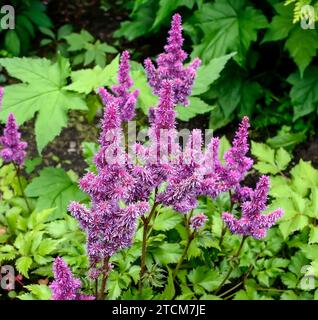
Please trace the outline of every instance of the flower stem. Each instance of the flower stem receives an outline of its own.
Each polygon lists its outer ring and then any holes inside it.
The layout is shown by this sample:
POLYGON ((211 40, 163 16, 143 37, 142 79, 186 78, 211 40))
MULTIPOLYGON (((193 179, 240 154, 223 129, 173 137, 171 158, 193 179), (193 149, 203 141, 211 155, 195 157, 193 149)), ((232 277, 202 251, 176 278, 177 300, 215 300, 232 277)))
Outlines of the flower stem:
MULTIPOLYGON (((226 275, 221 283, 216 290, 215 293, 216 295, 219 292, 230 276, 232 272, 234 269, 234 264, 232 264, 229 269, 226 275)), ((234 256, 230 259, 232 260, 238 257, 239 257, 240 254, 243 247, 244 243, 247 238, 247 236, 243 236, 243 237, 241 241, 240 246, 238 250, 234 256)))
POLYGON ((226 227, 223 220, 222 221, 222 229, 221 236, 219 240, 219 247, 222 245, 223 241, 226 231, 226 227))
POLYGON ((21 192, 26 204, 28 211, 31 212, 31 209, 26 196, 24 192, 24 188, 23 190, 20 174, 20 167, 15 164, 14 165, 16 172, 18 180, 19 185, 21 192))
POLYGON ((106 285, 109 273, 108 271, 109 265, 109 257, 107 257, 104 259, 103 270, 103 274, 101 288, 97 296, 97 300, 104 300, 105 298, 105 293, 106 285))
POLYGON ((193 213, 193 210, 192 210, 188 218, 186 215, 184 216, 185 226, 187 230, 188 236, 187 242, 182 255, 178 262, 176 267, 173 273, 173 282, 179 270, 182 263, 186 256, 191 243, 194 238, 195 234, 195 230, 191 232, 189 224, 190 219, 193 213))
POLYGON ((143 230, 142 249, 141 260, 140 277, 138 286, 139 288, 139 293, 143 292, 142 291, 143 278, 146 271, 146 264, 147 244, 147 243, 149 224, 154 214, 155 214, 158 203, 155 202, 152 208, 148 217, 142 217, 143 225, 143 230))

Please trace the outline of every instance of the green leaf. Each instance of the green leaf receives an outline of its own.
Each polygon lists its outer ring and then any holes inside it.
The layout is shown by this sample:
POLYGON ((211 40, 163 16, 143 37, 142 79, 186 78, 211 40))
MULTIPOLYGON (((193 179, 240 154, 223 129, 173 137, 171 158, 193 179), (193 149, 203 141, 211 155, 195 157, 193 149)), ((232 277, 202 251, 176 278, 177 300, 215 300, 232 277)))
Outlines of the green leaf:
POLYGON ((310 209, 308 213, 309 216, 314 218, 318 219, 318 187, 314 187, 310 189, 312 190, 311 191, 310 198, 311 202, 309 207, 310 209))
POLYGON ((19 56, 20 54, 20 46, 21 46, 19 37, 18 36, 16 31, 14 30, 10 30, 6 32, 5 37, 4 43, 6 50, 7 50, 15 56, 19 56))
POLYGON ((214 105, 209 105, 199 98, 197 97, 189 97, 190 105, 186 107, 182 106, 177 106, 176 108, 177 114, 177 118, 183 121, 188 121, 192 118, 199 114, 203 114, 208 112, 214 109, 214 105))
POLYGON ((294 274, 290 272, 282 274, 281 279, 284 284, 285 285, 290 289, 297 288, 298 280, 295 274, 294 274))
POLYGON ((35 296, 30 293, 23 293, 23 294, 18 296, 17 298, 21 300, 25 300, 29 301, 32 300, 36 300, 35 296))
POLYGON ((55 35, 53 31, 51 29, 44 27, 40 27, 39 29, 41 32, 42 33, 52 39, 55 39, 55 35))
POLYGON ((188 276, 190 282, 195 285, 199 286, 210 292, 218 288, 218 287, 222 281, 222 277, 220 277, 220 274, 215 270, 210 270, 206 267, 202 266, 195 269, 190 272, 188 276))
POLYGON ((27 285, 23 287, 27 288, 38 300, 50 300, 51 298, 51 291, 49 287, 45 285, 27 285))
POLYGON ((119 67, 119 55, 113 59, 111 63, 102 69, 100 66, 96 66, 92 69, 85 69, 77 71, 71 72, 72 83, 66 87, 68 90, 72 90, 81 93, 87 94, 103 86, 110 86, 116 83, 118 67, 119 67))
POLYGON ((28 174, 32 173, 36 167, 42 163, 42 158, 40 157, 36 157, 32 159, 26 159, 25 162, 25 169, 28 174))
POLYGON ((218 102, 223 112, 226 119, 230 118, 233 114, 236 109, 240 109, 238 111, 240 117, 247 115, 250 116, 253 112, 255 105, 256 101, 261 97, 262 92, 262 88, 257 82, 248 80, 245 74, 242 74, 241 70, 234 68, 230 68, 225 70, 220 79, 213 87, 215 91, 218 98, 218 102))
POLYGON ((202 251, 199 247, 199 243, 196 237, 195 239, 194 237, 193 242, 192 240, 188 249, 187 254, 188 259, 195 258, 193 257, 198 257, 202 255, 202 251))
POLYGON ((33 261, 32 260, 30 257, 24 256, 19 258, 18 258, 15 263, 17 270, 27 278, 29 278, 28 274, 28 270, 29 271, 33 261))
POLYGON ((280 219, 279 226, 279 228, 282 234, 285 239, 291 234, 298 230, 302 230, 304 228, 308 225, 308 217, 302 214, 298 214, 297 212, 285 212, 284 216, 280 219))
POLYGON ((286 291, 281 295, 280 299, 283 300, 299 300, 299 298, 294 292, 289 290, 290 291, 286 291))
POLYGON ((58 29, 57 34, 57 39, 60 40, 66 36, 70 35, 72 33, 73 27, 71 24, 66 24, 62 26, 58 29))
POLYGON ((153 248, 151 248, 151 252, 156 262, 156 263, 160 264, 165 265, 178 262, 178 261, 182 254, 182 250, 179 244, 177 243, 163 243, 163 244, 157 247, 153 248))
POLYGON ((273 18, 266 32, 264 37, 263 42, 274 41, 285 39, 288 35, 291 30, 293 29, 294 25, 292 22, 293 20, 293 11, 291 6, 285 6, 283 3, 279 3, 274 6, 275 10, 278 13, 273 18))
POLYGON ((159 231, 165 231, 173 229, 174 227, 182 221, 182 215, 170 209, 167 209, 159 214, 156 219, 153 226, 153 229, 159 231))
POLYGON ((286 169, 291 160, 291 156, 290 155, 285 149, 281 148, 279 148, 276 153, 275 160, 275 162, 280 172, 286 169))
POLYGON ((50 28, 52 27, 52 23, 49 17, 45 14, 46 7, 44 4, 39 1, 30 1, 29 5, 28 6, 28 10, 24 13, 35 25, 43 27, 50 28))
POLYGON ((285 45, 291 56, 299 68, 300 74, 302 77, 305 70, 311 62, 316 55, 318 47, 318 34, 316 30, 304 30, 298 25, 291 33, 286 42, 285 45))
POLYGON ((318 245, 314 244, 304 244, 301 249, 306 258, 312 260, 318 260, 318 245))
POLYGON ((154 10, 154 6, 156 9, 156 3, 153 3, 153 1, 147 1, 135 11, 133 15, 133 21, 126 21, 122 22, 119 29, 115 31, 114 36, 117 37, 125 37, 129 42, 145 34, 149 30, 150 30, 156 15, 156 10, 154 10))
POLYGON ((220 161, 224 161, 223 159, 225 152, 229 150, 231 146, 231 145, 227 138, 225 137, 227 136, 222 136, 220 140, 219 148, 219 152, 218 157, 220 161))
POLYGON ((84 49, 87 43, 94 41, 94 37, 88 32, 85 30, 83 30, 79 33, 73 33, 69 35, 62 37, 66 40, 70 47, 69 46, 68 51, 78 51, 84 49))
POLYGON ((255 169, 262 173, 267 173, 276 174, 286 169, 291 160, 291 157, 287 151, 282 148, 275 151, 265 144, 252 141, 252 154, 257 157, 258 163, 254 165, 255 169))
POLYGON ((120 275, 116 272, 112 272, 110 275, 109 280, 106 287, 108 291, 108 299, 111 300, 116 300, 120 295, 122 290, 120 286, 120 275))
POLYGON ((192 91, 192 95, 199 95, 207 91, 208 90, 210 85, 220 77, 220 73, 224 68, 226 64, 232 57, 236 55, 236 51, 231 53, 217 58, 212 59, 209 63, 205 65, 201 65, 198 70, 195 81, 192 91))
POLYGON ((71 180, 71 179, 63 169, 57 168, 47 167, 41 171, 39 177, 34 178, 28 186, 25 191, 26 195, 30 197, 39 197, 37 204, 38 210, 49 208, 56 208, 55 218, 63 216, 70 201, 80 201, 84 200, 87 196, 83 192, 78 189, 77 183, 71 180))
POLYGON ((68 228, 67 223, 65 220, 56 220, 58 221, 53 221, 47 224, 46 225, 46 229, 51 236, 55 238, 60 238, 68 232, 68 228))
POLYGON ((258 30, 267 27, 267 21, 264 15, 259 11, 250 6, 247 6, 245 0, 216 0, 215 3, 208 3, 203 5, 201 9, 197 14, 198 23, 204 34, 204 36, 200 44, 194 46, 192 56, 200 56, 205 64, 212 59, 223 55, 229 52, 237 51, 236 61, 240 64, 245 64, 246 54, 252 42, 257 41, 257 34, 258 30))
POLYGON ((306 140, 306 134, 303 132, 299 132, 295 133, 291 131, 291 127, 286 126, 282 126, 282 127, 278 132, 276 136, 267 139, 266 142, 270 147, 276 149, 281 147, 286 148, 291 148, 300 143, 306 140))
POLYGON ((13 246, 9 245, 1 245, 0 250, 0 264, 4 261, 9 261, 14 259, 18 254, 16 250, 13 246))
POLYGON ((19 124, 21 124, 30 119, 37 113, 37 117, 35 125, 36 141, 39 152, 55 137, 61 132, 61 129, 67 125, 67 114, 69 109, 75 109, 84 110, 86 107, 84 100, 78 95, 65 90, 66 79, 69 76, 70 68, 68 61, 62 58, 57 62, 53 64, 48 59, 16 58, 0 59, 0 64, 4 66, 10 75, 24 82, 23 84, 15 84, 6 87, 6 93, 3 100, 3 109, 0 116, 1 121, 6 121, 7 117, 10 112, 14 113, 19 124))
POLYGON ((44 239, 40 244, 38 248, 37 249, 37 253, 42 256, 48 255, 49 254, 55 250, 57 246, 57 241, 52 239, 44 239))
POLYGON ((311 227, 310 233, 309 236, 309 240, 308 242, 309 244, 318 243, 318 227, 311 227))
POLYGON ((175 11, 178 7, 183 6, 187 6, 191 10, 195 2, 195 0, 176 0, 172 1, 168 0, 160 0, 159 3, 159 10, 157 11, 156 18, 152 26, 151 30, 155 29, 168 17, 170 17, 171 13, 175 11))
POLYGON ((291 98, 294 110, 294 120, 309 114, 317 109, 318 101, 318 67, 309 67, 304 73, 303 77, 301 77, 300 73, 296 72, 289 76, 287 80, 292 86, 290 93, 291 98))
POLYGON ((156 300, 171 300, 174 298, 175 294, 175 289, 173 277, 173 273, 172 273, 171 269, 168 269, 168 276, 167 283, 163 292, 156 296, 156 300))
POLYGON ((293 24, 293 11, 292 6, 286 6, 282 3, 274 5, 277 15, 273 19, 264 37, 263 42, 274 41, 281 40, 287 38, 285 45, 286 48, 297 65, 302 76, 305 69, 316 55, 318 47, 318 34, 316 30, 303 30, 299 24, 293 24))
POLYGON ((311 187, 318 187, 318 170, 315 169, 311 164, 311 162, 300 160, 298 165, 295 166, 290 172, 293 178, 293 181, 297 184, 301 183, 300 182, 300 181, 305 183, 306 185, 306 190, 311 187))

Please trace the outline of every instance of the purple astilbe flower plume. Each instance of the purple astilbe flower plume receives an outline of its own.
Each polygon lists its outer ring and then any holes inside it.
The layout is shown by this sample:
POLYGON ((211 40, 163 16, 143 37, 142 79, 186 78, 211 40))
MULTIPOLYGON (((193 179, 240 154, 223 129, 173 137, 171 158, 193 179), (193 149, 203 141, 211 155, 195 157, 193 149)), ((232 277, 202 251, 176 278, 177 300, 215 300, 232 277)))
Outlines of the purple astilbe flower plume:
POLYGON ((52 300, 93 300, 96 298, 93 296, 87 295, 80 293, 81 285, 81 281, 78 279, 73 277, 71 270, 63 259, 58 257, 54 260, 53 267, 53 271, 55 279, 50 286, 52 293, 52 300))
POLYGON ((0 152, 0 155, 6 163, 11 162, 19 166, 23 165, 26 156, 26 152, 24 151, 27 147, 27 143, 21 140, 21 135, 19 131, 19 128, 15 120, 13 113, 10 113, 7 122, 6 126, 4 130, 3 136, 0 137, 0 144, 2 148, 0 152))
POLYGON ((189 223, 190 228, 197 231, 198 230, 202 228, 205 224, 207 220, 207 216, 205 214, 201 213, 190 218, 190 225, 189 223))
POLYGON ((168 179, 168 185, 165 191, 158 195, 158 200, 166 206, 172 205, 175 210, 185 214, 197 206, 197 198, 201 191, 201 185, 203 177, 202 172, 201 163, 203 155, 201 150, 202 146, 202 137, 201 130, 195 129, 190 136, 183 154, 180 158, 172 173, 168 179))
POLYGON ((153 90, 154 94, 159 95, 161 90, 163 80, 171 81, 173 92, 172 98, 175 105, 179 103, 185 105, 189 104, 188 98, 191 94, 192 87, 196 76, 196 71, 200 65, 201 61, 197 58, 185 68, 183 65, 183 61, 187 58, 187 54, 182 48, 183 43, 182 30, 181 17, 179 14, 175 14, 172 19, 171 29, 169 30, 168 44, 164 47, 165 53, 160 54, 157 60, 157 69, 150 59, 146 59, 144 63, 149 83, 153 90))
POLYGON ((262 176, 259 181, 254 191, 250 193, 249 199, 242 203, 242 215, 240 219, 236 219, 232 214, 226 212, 222 214, 222 218, 225 222, 231 232, 240 235, 251 236, 257 239, 264 238, 268 229, 275 224, 278 219, 284 214, 283 210, 279 208, 268 214, 260 213, 266 209, 266 204, 269 188, 269 178, 266 176, 262 176))
POLYGON ((222 192, 228 191, 232 189, 237 189, 247 173, 253 165, 253 160, 246 156, 249 149, 248 139, 249 117, 244 117, 236 133, 231 147, 224 155, 225 165, 222 165, 218 159, 219 145, 219 138, 213 138, 210 143, 205 154, 205 168, 206 174, 202 186, 203 194, 215 198, 222 192))
MULTIPOLYGON (((112 268, 109 260, 115 253, 131 245, 136 229, 137 219, 141 216, 145 227, 155 215, 156 206, 170 206, 180 213, 187 213, 198 206, 198 196, 208 196, 215 198, 223 192, 231 191, 234 200, 241 204, 243 213, 241 219, 237 219, 229 213, 223 213, 223 218, 232 232, 261 238, 283 213, 280 208, 268 215, 260 214, 265 210, 268 190, 268 178, 262 177, 255 190, 241 186, 242 182, 253 163, 247 155, 249 150, 248 137, 249 119, 244 117, 235 136, 232 146, 225 154, 223 161, 218 160, 219 139, 213 138, 204 152, 202 148, 202 132, 197 129, 193 130, 183 153, 178 141, 175 107, 179 103, 186 105, 200 60, 196 59, 187 68, 182 65, 187 55, 182 49, 182 37, 181 18, 178 14, 173 17, 172 25, 165 51, 157 58, 157 68, 148 58, 145 62, 148 79, 154 93, 159 96, 158 105, 149 109, 149 141, 126 146, 123 140, 123 121, 128 121, 133 117, 138 91, 128 92, 133 83, 129 75, 129 54, 125 51, 121 57, 118 78, 118 85, 112 87, 113 94, 102 88, 98 89, 104 105, 104 113, 99 141, 100 147, 94 158, 98 173, 88 172, 79 182, 80 188, 90 196, 91 202, 89 208, 74 201, 69 205, 69 209, 87 235, 87 252, 90 264, 89 276, 96 280, 102 273, 104 280, 112 268), (154 195, 154 205, 148 216, 144 216, 149 209, 148 203, 151 195, 154 195), (131 150, 136 154, 132 155, 126 149, 131 150)), ((204 225, 206 218, 202 213, 190 219, 190 225, 194 232, 204 225)))
POLYGON ((93 268, 96 269, 99 262, 106 258, 110 257, 119 250, 130 246, 133 238, 136 227, 137 218, 147 212, 149 208, 147 202, 140 202, 121 208, 116 201, 110 201, 104 202, 99 202, 90 209, 87 208, 83 205, 73 202, 69 206, 69 210, 79 222, 81 227, 87 234, 87 249, 90 262, 93 268))
POLYGON ((247 152, 249 151, 248 136, 248 130, 250 125, 248 117, 245 116, 243 119, 235 136, 232 147, 230 150, 225 153, 224 158, 227 164, 228 168, 232 171, 236 171, 238 175, 238 180, 241 180, 248 171, 252 167, 253 163, 252 159, 246 156, 247 152))
MULTIPOLYGON (((136 187, 136 179, 143 175, 146 180, 149 174, 139 175, 138 169, 133 167, 129 162, 124 146, 121 142, 123 135, 119 107, 120 100, 112 96, 104 101, 106 101, 103 120, 101 125, 100 144, 100 148, 94 158, 98 173, 96 174, 89 172, 80 180, 79 184, 81 189, 91 197, 91 208, 88 208, 81 204, 74 202, 70 204, 68 209, 79 222, 81 227, 87 233, 87 250, 90 263, 90 276, 96 278, 101 274, 109 271, 110 265, 106 266, 101 265, 119 250, 130 246, 135 232, 137 219, 148 210, 148 203, 143 201, 142 195, 139 195, 136 187)), ((127 79, 122 81, 125 84, 128 80, 127 79)))
POLYGON ((130 121, 134 117, 135 113, 135 108, 139 92, 138 90, 134 90, 133 92, 129 92, 129 89, 133 86, 133 82, 129 74, 130 70, 130 66, 129 62, 130 56, 128 51, 124 51, 121 56, 118 75, 118 85, 112 86, 113 95, 103 88, 99 88, 99 93, 104 105, 108 105, 111 100, 115 100, 118 107, 118 113, 119 111, 121 121, 130 121))

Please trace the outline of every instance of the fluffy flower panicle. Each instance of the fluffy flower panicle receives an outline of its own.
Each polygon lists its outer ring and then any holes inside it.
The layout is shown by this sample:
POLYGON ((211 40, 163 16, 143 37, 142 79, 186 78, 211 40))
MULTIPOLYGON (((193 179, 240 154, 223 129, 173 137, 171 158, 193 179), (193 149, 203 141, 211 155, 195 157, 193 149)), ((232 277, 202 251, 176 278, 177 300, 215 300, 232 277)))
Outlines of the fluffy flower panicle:
POLYGON ((135 113, 135 108, 139 92, 137 89, 132 92, 129 91, 133 85, 133 81, 130 76, 130 66, 129 62, 130 56, 128 51, 124 51, 121 56, 118 75, 118 85, 112 86, 113 95, 103 88, 100 88, 98 91, 105 106, 111 101, 115 101, 118 107, 119 116, 121 121, 130 121, 134 117, 135 113))
POLYGON ((98 267, 99 263, 104 259, 113 255, 119 250, 123 249, 131 245, 133 237, 135 232, 137 219, 146 213, 149 209, 147 202, 140 202, 122 207, 120 206, 118 201, 111 200, 103 202, 101 201, 94 205, 89 209, 83 205, 73 202, 70 204, 68 209, 79 222, 81 227, 87 233, 87 250, 90 262, 96 277, 96 272, 101 271, 98 267))
POLYGON ((187 57, 186 53, 182 48, 183 41, 182 32, 181 16, 179 14, 175 14, 172 19, 171 30, 170 28, 167 44, 164 48, 165 52, 159 55, 157 62, 157 69, 149 58, 145 60, 144 64, 150 86, 152 87, 154 94, 159 95, 164 80, 167 80, 171 82, 173 90, 172 98, 175 105, 179 103, 185 105, 189 104, 188 98, 191 94, 192 87, 194 82, 197 70, 201 62, 197 57, 188 67, 183 67, 183 62, 187 57))
POLYGON ((50 286, 52 293, 52 300, 95 300, 94 296, 87 295, 80 293, 81 285, 81 281, 78 279, 73 277, 71 270, 63 259, 59 257, 54 260, 53 266, 54 280, 50 286))
POLYGON ((224 158, 228 166, 231 170, 235 170, 238 174, 240 180, 252 166, 253 162, 251 158, 247 157, 246 155, 249 150, 248 137, 248 130, 250 125, 248 117, 245 116, 242 121, 236 134, 234 139, 232 148, 224 154, 224 158))
MULTIPOLYGON (((185 69, 183 63, 187 55, 182 49, 181 19, 179 15, 174 15, 165 52, 158 57, 158 69, 148 59, 145 63, 149 82, 155 93, 159 95, 158 105, 150 110, 149 115, 150 120, 149 141, 144 144, 136 143, 134 149, 138 161, 132 161, 131 155, 127 153, 126 146, 120 142, 123 135, 122 122, 131 118, 123 111, 126 107, 133 110, 137 93, 128 91, 133 84, 129 74, 129 55, 127 51, 122 54, 118 78, 119 85, 112 87, 114 95, 102 88, 98 90, 104 102, 104 115, 101 128, 100 147, 94 158, 98 173, 88 172, 80 181, 80 188, 91 197, 90 209, 76 202, 70 204, 69 209, 87 235, 87 250, 91 267, 90 274, 94 279, 103 271, 101 266, 104 260, 114 255, 117 251, 130 246, 135 232, 137 219, 148 211, 148 202, 151 194, 156 190, 154 202, 159 205, 170 206, 180 213, 186 213, 197 207, 199 195, 217 197, 221 192, 235 191, 242 208, 243 214, 240 220, 235 219, 230 213, 224 213, 223 218, 232 232, 251 235, 260 239, 269 227, 283 214, 281 208, 268 215, 260 214, 265 208, 268 189, 266 178, 262 178, 255 191, 241 187, 241 183, 253 162, 247 155, 249 149, 248 140, 249 119, 244 117, 236 134, 231 149, 224 154, 224 163, 218 159, 219 140, 214 137, 205 151, 202 150, 202 134, 200 130, 193 130, 183 153, 178 141, 174 108, 177 103, 186 104, 200 60, 195 60, 185 69)), ((191 226, 195 231, 204 225, 206 218, 202 213, 191 220, 191 226)))
POLYGON ((284 214, 283 210, 279 208, 268 214, 260 213, 266 209, 266 204, 269 187, 269 178, 266 176, 262 176, 259 181, 254 191, 250 192, 249 199, 243 202, 241 206, 242 208, 242 215, 240 219, 236 219, 232 214, 226 212, 222 214, 222 218, 232 233, 240 235, 251 236, 257 239, 264 238, 268 229, 275 224, 278 219, 284 214))
POLYGON ((197 231, 198 230, 202 228, 205 224, 207 220, 207 216, 205 214, 201 213, 196 215, 192 217, 191 216, 190 223, 190 228, 197 231))
POLYGON ((7 122, 6 126, 4 130, 3 136, 0 137, 0 145, 2 146, 2 150, 0 151, 0 155, 6 163, 11 162, 19 166, 23 165, 26 155, 25 149, 27 148, 27 143, 21 140, 21 135, 19 131, 19 128, 15 120, 13 113, 10 113, 7 122))

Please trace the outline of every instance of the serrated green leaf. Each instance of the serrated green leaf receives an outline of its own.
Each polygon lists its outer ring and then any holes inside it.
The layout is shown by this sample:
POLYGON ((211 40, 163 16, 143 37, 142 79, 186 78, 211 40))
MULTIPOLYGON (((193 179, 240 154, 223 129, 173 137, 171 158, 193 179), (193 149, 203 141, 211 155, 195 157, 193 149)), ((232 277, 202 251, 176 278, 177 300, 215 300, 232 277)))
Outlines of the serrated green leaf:
POLYGON ((199 244, 196 238, 194 238, 194 239, 190 244, 187 253, 188 260, 189 259, 201 256, 202 255, 202 251, 199 247, 199 244))
POLYGON ((259 11, 250 6, 246 6, 245 0, 217 0, 213 3, 208 3, 203 5, 201 9, 197 14, 198 23, 204 34, 202 41, 198 45, 194 46, 194 50, 191 56, 198 56, 202 57, 204 63, 212 59, 223 55, 230 51, 237 51, 238 53, 235 59, 241 64, 245 64, 246 54, 252 42, 256 41, 257 37, 257 30, 267 27, 267 21, 264 15, 259 11))
POLYGON ((18 258, 15 263, 15 265, 18 271, 27 278, 29 278, 28 271, 29 271, 33 261, 32 262, 32 258, 25 256, 18 258))
POLYGON ((174 227, 182 221, 182 217, 179 213, 175 212, 172 210, 165 210, 158 215, 154 223, 153 228, 154 230, 161 231, 165 231, 173 229, 174 227))
POLYGON ((288 36, 289 32, 293 29, 294 25, 292 22, 293 16, 293 11, 291 6, 286 6, 282 3, 279 3, 274 6, 275 10, 278 13, 273 18, 266 32, 264 37, 263 42, 274 41, 276 41, 284 39, 288 36))
POLYGON ((203 288, 209 292, 213 291, 214 290, 219 286, 222 281, 222 277, 220 277, 220 274, 215 270, 209 270, 205 267, 198 267, 190 272, 188 276, 190 282, 194 284, 194 285, 198 285, 203 288))
POLYGON ((275 162, 280 172, 286 169, 288 164, 289 164, 291 160, 291 156, 290 155, 285 149, 281 148, 279 148, 276 153, 275 160, 275 162))
POLYGON ((221 77, 212 88, 214 89, 218 98, 218 102, 221 108, 224 115, 225 119, 229 119, 233 114, 237 108, 240 117, 248 115, 249 117, 253 113, 256 101, 261 97, 262 93, 262 88, 258 83, 254 81, 250 81, 242 71, 242 70, 236 67, 225 69, 221 77))
POLYGON ((73 33, 69 35, 63 37, 67 42, 69 45, 68 51, 78 51, 84 49, 87 43, 94 41, 94 37, 87 31, 85 30, 83 30, 79 33, 73 33))
POLYGON ((298 280, 295 274, 294 274, 290 272, 282 274, 281 279, 284 285, 285 285, 290 289, 297 288, 298 280))
POLYGON ((39 197, 37 204, 38 211, 47 208, 57 208, 55 212, 55 218, 63 216, 70 201, 74 200, 80 201, 84 200, 86 196, 83 192, 79 190, 77 184, 73 181, 70 178, 64 170, 60 168, 47 167, 41 171, 39 177, 34 178, 28 186, 24 192, 30 197, 39 197))
POLYGON ((281 219, 279 223, 279 228, 281 232, 285 239, 291 234, 298 230, 301 230, 308 225, 308 217, 301 214, 294 213, 293 212, 291 216, 287 211, 284 216, 281 219))
POLYGON ((44 256, 49 254, 55 250, 57 246, 57 241, 52 239, 44 239, 39 245, 36 251, 37 251, 38 254, 44 256))
POLYGON ((318 227, 311 227, 310 233, 309 236, 309 240, 308 242, 309 244, 318 243, 318 227))
POLYGON ((14 113, 19 124, 21 124, 30 119, 37 113, 37 118, 35 124, 35 129, 37 146, 40 153, 46 145, 61 132, 61 129, 67 125, 67 113, 69 109, 85 110, 86 106, 82 97, 77 94, 65 91, 66 80, 70 72, 70 67, 68 61, 61 57, 55 64, 46 59, 20 58, 9 58, 7 59, 0 59, 0 64, 4 66, 10 75, 24 82, 23 84, 15 84, 6 87, 6 93, 3 100, 3 109, 0 116, 1 121, 6 121, 7 117, 10 112, 14 113))
POLYGON ((299 68, 300 74, 302 77, 305 70, 311 62, 316 55, 318 47, 318 34, 316 30, 305 30, 298 26, 291 32, 285 44, 285 45, 291 56, 299 68))
POLYGON ((290 93, 291 98, 294 110, 294 120, 309 114, 317 109, 318 101, 318 67, 314 66, 307 68, 302 78, 299 72, 296 72, 290 75, 287 80, 292 86, 290 93))
POLYGON ((194 85, 192 90, 192 94, 193 96, 202 94, 208 90, 210 85, 220 77, 220 73, 224 68, 227 62, 234 56, 235 56, 236 52, 234 52, 217 58, 211 59, 208 64, 200 66, 197 72, 197 73, 194 85))
POLYGON ((28 285, 23 287, 27 288, 37 299, 42 300, 50 300, 51 298, 51 291, 48 286, 44 285, 28 285))
POLYGON ((197 97, 190 97, 189 100, 190 104, 186 107, 182 106, 177 106, 176 108, 177 114, 177 118, 183 121, 187 121, 199 114, 203 114, 208 112, 214 109, 215 108, 213 105, 209 105, 199 98, 197 97))
POLYGON ((178 243, 163 243, 163 244, 157 247, 151 248, 151 252, 157 264, 165 265, 178 262, 178 261, 181 256, 183 251, 178 243))
POLYGON ((53 221, 47 224, 46 225, 46 229, 49 234, 53 237, 55 238, 59 238, 66 234, 68 230, 67 222, 63 220, 56 220, 58 221, 53 221))

